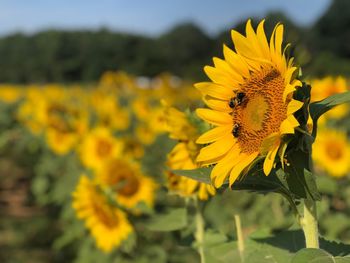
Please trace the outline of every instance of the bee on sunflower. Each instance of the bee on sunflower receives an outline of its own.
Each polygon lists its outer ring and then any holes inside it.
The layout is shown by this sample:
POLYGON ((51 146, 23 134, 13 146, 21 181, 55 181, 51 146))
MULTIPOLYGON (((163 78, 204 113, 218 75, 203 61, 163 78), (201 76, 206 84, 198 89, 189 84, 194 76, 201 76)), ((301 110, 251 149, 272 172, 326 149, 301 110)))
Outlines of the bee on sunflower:
POLYGON ((232 29, 231 35, 235 48, 235 52, 224 45, 224 59, 214 58, 214 66, 206 66, 204 70, 212 82, 204 82, 198 83, 194 86, 202 93, 204 102, 209 108, 201 108, 196 111, 198 116, 215 127, 201 135, 196 142, 204 145, 196 159, 203 166, 216 164, 210 174, 215 187, 220 187, 228 177, 231 186, 242 173, 247 168, 259 158, 264 158, 263 168, 265 175, 269 175, 274 165, 276 156, 280 149, 284 148, 285 143, 283 139, 285 135, 294 133, 294 129, 300 125, 293 114, 303 106, 303 102, 293 99, 293 92, 303 83, 295 77, 297 69, 293 64, 293 58, 287 58, 282 48, 283 32, 284 28, 282 24, 278 24, 274 29, 269 42, 264 31, 264 21, 260 22, 255 32, 249 19, 246 25, 246 37, 232 29))

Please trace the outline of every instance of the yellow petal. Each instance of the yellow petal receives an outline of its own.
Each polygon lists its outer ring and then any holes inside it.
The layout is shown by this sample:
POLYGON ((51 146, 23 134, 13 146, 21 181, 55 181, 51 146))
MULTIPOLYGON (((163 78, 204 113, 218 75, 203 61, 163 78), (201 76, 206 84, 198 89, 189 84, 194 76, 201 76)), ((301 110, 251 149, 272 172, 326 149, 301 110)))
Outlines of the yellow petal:
POLYGON ((290 93, 295 91, 295 86, 290 84, 287 84, 283 93, 283 102, 285 102, 287 97, 290 93))
POLYGON ((227 112, 228 113, 232 112, 232 110, 229 106, 229 104, 228 100, 222 101, 224 100, 220 100, 214 99, 213 98, 209 96, 205 96, 203 99, 207 106, 214 110, 219 111, 227 112))
POLYGON ((263 155, 267 154, 270 150, 280 139, 280 134, 276 132, 271 134, 264 139, 262 143, 259 152, 263 155))
POLYGON ((266 176, 269 175, 272 169, 277 152, 279 148, 279 144, 278 146, 274 147, 274 149, 273 149, 269 152, 268 153, 264 161, 263 169, 266 176))
POLYGON ((228 134, 211 144, 207 146, 202 148, 197 158, 197 162, 199 162, 214 159, 227 153, 232 147, 235 143, 236 141, 232 134, 228 134))
POLYGON ((259 39, 260 45, 263 52, 264 58, 269 59, 270 59, 269 48, 266 36, 264 29, 264 24, 265 20, 262 20, 259 24, 257 30, 257 35, 259 39))
POLYGON ((292 114, 298 110, 303 106, 303 102, 301 102, 297 100, 292 99, 289 103, 287 109, 287 115, 291 115, 292 114))
POLYGON ((194 86, 204 95, 208 95, 215 98, 226 100, 230 99, 234 94, 233 91, 233 89, 225 87, 221 85, 216 84, 211 82, 202 82, 200 83, 196 83, 194 86))
POLYGON ((284 81, 285 85, 288 85, 290 83, 292 76, 297 69, 297 67, 292 67, 288 69, 284 76, 284 81))
POLYGON ((210 143, 219 139, 229 134, 231 134, 232 126, 233 125, 225 125, 227 126, 222 126, 216 127, 206 132, 199 137, 196 142, 198 144, 205 144, 210 143))
POLYGON ((223 47, 223 51, 225 59, 230 66, 242 76, 245 78, 247 78, 250 76, 249 69, 248 65, 246 63, 241 57, 241 56, 237 54, 232 50, 225 45, 223 47))
POLYGON ((239 147, 236 143, 227 154, 227 155, 220 160, 214 167, 211 173, 211 178, 213 181, 216 188, 220 187, 223 183, 227 177, 235 163, 240 153, 239 147))
POLYGON ((281 47, 282 49, 283 36, 283 32, 284 28, 282 24, 281 24, 277 26, 275 37, 275 44, 276 54, 279 58, 280 57, 282 56, 281 47))
POLYGON ((215 125, 219 126, 232 124, 232 118, 229 114, 216 111, 208 109, 200 108, 196 110, 196 114, 202 119, 214 125, 215 125))
POLYGON ((210 79, 214 82, 218 84, 222 85, 226 87, 234 87, 238 85, 239 83, 233 76, 224 71, 222 71, 214 67, 209 66, 205 66, 204 69, 205 72, 210 79))
POLYGON ((244 169, 258 156, 258 152, 253 152, 255 153, 249 154, 251 155, 243 154, 242 159, 240 159, 240 162, 236 165, 235 165, 231 171, 229 181, 229 185, 232 186, 232 185, 236 180, 244 169))
POLYGON ((251 20, 249 19, 246 24, 246 34, 247 40, 255 54, 253 57, 263 58, 263 53, 261 49, 260 44, 258 40, 257 36, 251 24, 251 20))
POLYGON ((293 115, 291 115, 281 123, 280 130, 281 134, 294 134, 294 128, 299 126, 299 124, 298 122, 293 115))
POLYGON ((244 57, 255 57, 256 55, 249 44, 246 38, 235 30, 232 30, 231 33, 231 37, 235 46, 236 52, 244 57))
POLYGON ((225 72, 238 82, 242 82, 242 76, 239 74, 232 68, 229 65, 225 60, 220 59, 216 57, 214 57, 213 60, 215 67, 219 70, 225 72))
POLYGON ((283 142, 281 148, 280 146, 279 155, 282 167, 283 170, 284 168, 284 158, 285 152, 287 148, 288 144, 287 142, 283 142))

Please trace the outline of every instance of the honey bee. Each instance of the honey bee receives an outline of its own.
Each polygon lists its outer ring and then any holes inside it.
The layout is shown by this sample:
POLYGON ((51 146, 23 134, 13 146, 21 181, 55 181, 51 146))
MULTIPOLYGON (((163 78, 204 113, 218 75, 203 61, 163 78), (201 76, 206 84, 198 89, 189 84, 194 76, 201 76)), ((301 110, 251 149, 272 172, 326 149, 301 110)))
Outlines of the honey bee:
POLYGON ((229 102, 229 106, 232 110, 235 106, 236 104, 236 98, 231 98, 229 102))
POLYGON ((240 126, 238 124, 234 124, 234 126, 232 132, 233 136, 236 138, 237 138, 239 134, 239 130, 240 126))
POLYGON ((243 101, 245 97, 245 93, 241 92, 238 92, 236 97, 237 105, 240 105, 243 101))
POLYGON ((245 97, 245 93, 241 92, 238 92, 236 96, 236 97, 231 98, 229 101, 229 107, 232 109, 236 106, 241 104, 243 101, 245 97))

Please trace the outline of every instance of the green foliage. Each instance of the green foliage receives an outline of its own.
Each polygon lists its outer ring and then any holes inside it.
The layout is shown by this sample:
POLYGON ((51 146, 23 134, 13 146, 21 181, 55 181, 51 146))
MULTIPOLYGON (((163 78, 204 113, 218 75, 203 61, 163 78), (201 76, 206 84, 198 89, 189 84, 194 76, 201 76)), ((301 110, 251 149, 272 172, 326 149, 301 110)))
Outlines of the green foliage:
POLYGON ((350 250, 350 246, 339 244, 322 239, 321 240, 321 249, 303 249, 305 243, 302 231, 286 231, 272 235, 262 231, 254 233, 244 241, 244 250, 239 252, 237 241, 214 243, 210 246, 206 247, 206 258, 209 262, 220 263, 232 262, 232 258, 237 262, 262 263, 296 263, 323 262, 322 260, 327 260, 325 262, 347 262, 350 250))
POLYGON ((314 137, 316 137, 317 131, 317 122, 320 116, 333 108, 338 105, 350 102, 350 91, 343 93, 335 94, 326 98, 326 99, 316 102, 310 104, 310 115, 313 121, 313 131, 312 133, 314 137))
POLYGON ((146 226, 149 230, 154 231, 172 231, 181 229, 187 226, 187 213, 185 208, 175 208, 170 210, 163 214, 159 214, 155 215, 149 219, 146 223, 146 226))

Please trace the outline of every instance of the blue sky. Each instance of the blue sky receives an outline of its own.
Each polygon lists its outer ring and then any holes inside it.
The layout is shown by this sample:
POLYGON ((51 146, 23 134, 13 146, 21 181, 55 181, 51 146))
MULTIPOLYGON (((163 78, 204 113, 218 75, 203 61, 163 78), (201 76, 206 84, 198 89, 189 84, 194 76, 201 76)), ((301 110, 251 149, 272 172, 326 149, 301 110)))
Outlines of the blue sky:
POLYGON ((262 17, 271 10, 283 10, 296 24, 307 25, 314 22, 327 8, 332 0, 294 0, 290 1, 278 0, 203 0, 94 0, 0 0, 0 35, 5 35, 17 31, 30 33, 49 28, 81 29, 107 27, 111 29, 151 35, 159 35, 178 23, 192 21, 202 27, 206 32, 214 34, 242 19, 251 16, 257 16, 262 17))

